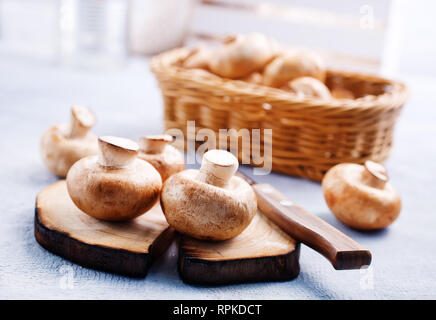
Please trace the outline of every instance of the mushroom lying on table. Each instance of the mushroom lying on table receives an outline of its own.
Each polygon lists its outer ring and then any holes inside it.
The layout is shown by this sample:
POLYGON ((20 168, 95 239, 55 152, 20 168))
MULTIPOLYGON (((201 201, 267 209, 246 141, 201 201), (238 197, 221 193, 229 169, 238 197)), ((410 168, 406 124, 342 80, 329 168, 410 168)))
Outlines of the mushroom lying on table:
POLYGON ((225 240, 237 236, 248 226, 257 211, 257 205, 255 193, 249 184, 242 179, 233 175, 238 167, 238 161, 231 153, 221 150, 211 150, 204 154, 200 170, 185 170, 170 177, 164 184, 161 195, 161 206, 169 224, 178 231, 198 239, 215 240, 225 240))
POLYGON ((120 221, 134 218, 146 212, 157 202, 162 185, 162 181, 159 173, 150 163, 137 158, 139 147, 134 141, 118 137, 107 136, 98 138, 99 148, 99 155, 86 157, 76 162, 71 168, 67 176, 67 186, 69 195, 77 207, 92 217, 103 220, 120 221))
POLYGON ((384 167, 376 162, 366 160, 365 165, 361 165, 349 163, 340 164, 333 167, 327 172, 322 181, 322 187, 325 199, 329 208, 338 219, 344 223, 354 228, 364 230, 369 230, 385 228, 397 219, 401 209, 401 200, 399 195, 388 181, 388 176, 384 167))
POLYGON ((43 135, 40 142, 40 150, 42 158, 46 166, 56 175, 61 178, 65 178, 69 169, 75 162, 84 157, 91 155, 96 155, 98 151, 97 137, 89 131, 95 123, 95 117, 91 110, 82 106, 74 105, 71 109, 71 124, 61 124, 55 125, 46 130, 43 135))
POLYGON ((184 168, 184 157, 178 150, 169 144, 173 141, 173 137, 168 135, 150 135, 141 137, 139 142, 140 150, 138 156, 139 158, 147 161, 155 167, 160 174, 163 182, 172 175, 183 170, 184 168))

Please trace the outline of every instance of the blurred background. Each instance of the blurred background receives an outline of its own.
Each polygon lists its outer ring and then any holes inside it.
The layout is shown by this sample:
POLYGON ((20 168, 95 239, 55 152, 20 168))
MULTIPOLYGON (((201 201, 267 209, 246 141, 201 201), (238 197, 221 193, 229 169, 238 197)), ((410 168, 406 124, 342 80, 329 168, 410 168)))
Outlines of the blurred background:
POLYGON ((389 75, 408 74, 427 76, 436 76, 436 42, 431 40, 436 32, 436 25, 433 15, 436 10, 436 2, 427 0, 408 1, 404 0, 271 0, 177 0, 0 0, 0 58, 7 56, 38 60, 77 67, 110 68, 122 66, 131 61, 131 56, 149 56, 177 46, 194 44, 200 41, 211 41, 222 34, 259 31, 274 37, 281 42, 314 49, 323 54, 331 67, 353 69, 389 75))

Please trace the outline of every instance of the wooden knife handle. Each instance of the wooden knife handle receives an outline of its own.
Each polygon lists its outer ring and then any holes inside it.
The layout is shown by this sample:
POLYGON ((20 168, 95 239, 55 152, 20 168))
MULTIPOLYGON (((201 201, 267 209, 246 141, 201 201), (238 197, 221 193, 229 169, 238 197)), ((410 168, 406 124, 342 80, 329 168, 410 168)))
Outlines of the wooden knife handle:
POLYGON ((257 195, 258 206, 260 210, 287 233, 296 239, 322 254, 331 262, 335 269, 339 270, 352 269, 358 269, 371 263, 371 253, 356 242, 320 218, 292 202, 277 190, 268 184, 256 184, 252 186, 257 195))

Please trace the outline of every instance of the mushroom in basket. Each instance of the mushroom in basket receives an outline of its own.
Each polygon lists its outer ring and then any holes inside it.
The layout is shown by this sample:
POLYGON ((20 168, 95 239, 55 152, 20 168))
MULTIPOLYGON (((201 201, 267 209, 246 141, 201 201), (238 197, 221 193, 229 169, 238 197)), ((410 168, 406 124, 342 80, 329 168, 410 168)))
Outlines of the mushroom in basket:
POLYGON ((207 47, 206 47, 202 45, 194 49, 191 53, 183 62, 183 67, 190 69, 198 68, 199 69, 208 69, 209 60, 210 60, 212 55, 212 51, 207 47))
POLYGON ((246 36, 239 35, 229 39, 229 41, 210 55, 209 66, 210 71, 215 74, 225 78, 235 79, 245 77, 256 71, 260 70, 269 62, 273 59, 277 51, 277 45, 273 40, 259 33, 254 33, 246 36))
POLYGON ((265 67, 263 76, 264 84, 267 86, 278 88, 297 78, 304 77, 311 77, 319 80, 323 83, 325 81, 326 71, 321 57, 311 52, 295 51, 287 51, 278 56, 265 67))
POLYGON ((298 95, 305 97, 316 98, 327 100, 331 99, 331 95, 329 89, 322 82, 317 79, 310 77, 301 77, 291 81, 284 87, 282 89, 291 91, 298 95))

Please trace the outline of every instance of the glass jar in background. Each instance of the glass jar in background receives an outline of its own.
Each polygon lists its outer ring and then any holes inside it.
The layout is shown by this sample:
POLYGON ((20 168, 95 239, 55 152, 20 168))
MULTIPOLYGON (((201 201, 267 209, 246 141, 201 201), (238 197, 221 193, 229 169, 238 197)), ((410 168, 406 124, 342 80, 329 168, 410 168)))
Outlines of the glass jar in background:
POLYGON ((59 33, 58 50, 59 59, 61 63, 77 66, 90 67, 110 68, 123 64, 126 59, 128 51, 127 46, 127 23, 128 1, 124 0, 59 0, 59 6, 58 11, 59 15, 58 24, 59 33))

